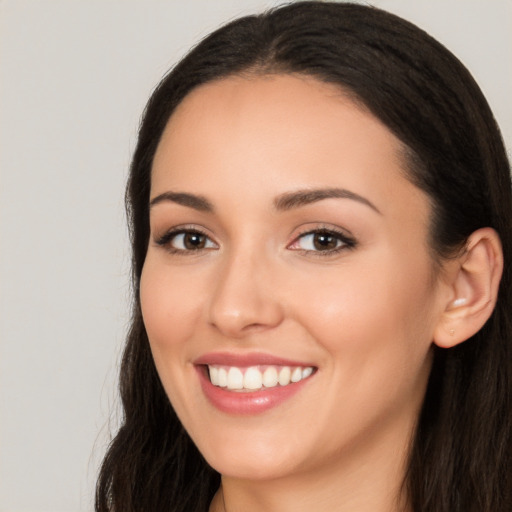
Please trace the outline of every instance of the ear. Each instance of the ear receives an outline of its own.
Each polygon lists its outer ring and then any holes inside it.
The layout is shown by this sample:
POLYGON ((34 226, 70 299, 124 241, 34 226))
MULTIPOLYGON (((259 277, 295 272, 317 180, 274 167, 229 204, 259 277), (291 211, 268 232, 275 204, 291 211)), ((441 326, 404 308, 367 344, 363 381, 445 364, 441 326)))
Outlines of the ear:
POLYGON ((461 255, 448 265, 447 282, 449 288, 439 322, 434 333, 434 343, 443 348, 450 348, 468 339, 480 330, 492 314, 497 300, 499 285, 503 269, 503 254, 499 235, 492 228, 483 228, 472 233, 468 239, 465 249, 461 255))

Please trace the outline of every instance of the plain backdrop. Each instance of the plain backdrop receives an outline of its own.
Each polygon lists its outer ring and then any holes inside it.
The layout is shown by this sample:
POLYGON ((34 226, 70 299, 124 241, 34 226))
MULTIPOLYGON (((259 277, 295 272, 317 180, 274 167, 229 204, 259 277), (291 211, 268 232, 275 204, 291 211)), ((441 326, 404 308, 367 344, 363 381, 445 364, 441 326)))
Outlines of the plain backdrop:
MULTIPOLYGON (((130 298, 128 249, 123 208, 123 189, 140 115, 148 95, 161 76, 198 39, 228 19, 280 3, 261 0, 31 0, 0 0, 0 431, 0 512, 69 512, 92 511, 94 481, 98 465, 119 416, 115 384, 120 353, 127 326, 130 298)), ((512 2, 508 0, 376 0, 373 4, 396 13, 420 25, 451 49, 471 70, 487 96, 504 133, 509 150, 512 146, 512 2)))

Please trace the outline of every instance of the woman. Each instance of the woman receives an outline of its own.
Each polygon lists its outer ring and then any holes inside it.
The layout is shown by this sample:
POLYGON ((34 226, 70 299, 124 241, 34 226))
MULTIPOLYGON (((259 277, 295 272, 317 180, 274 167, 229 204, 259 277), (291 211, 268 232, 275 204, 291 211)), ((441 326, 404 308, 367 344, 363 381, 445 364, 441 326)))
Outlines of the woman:
POLYGON ((231 22, 205 39, 167 75, 150 98, 141 126, 126 194, 132 235, 135 300, 132 324, 121 369, 121 391, 126 418, 104 461, 97 489, 97 511, 187 511, 280 510, 505 512, 511 508, 510 452, 511 330, 510 324, 512 203, 509 166, 500 134, 485 99, 467 70, 442 46, 413 25, 378 9, 353 4, 302 2, 231 22))

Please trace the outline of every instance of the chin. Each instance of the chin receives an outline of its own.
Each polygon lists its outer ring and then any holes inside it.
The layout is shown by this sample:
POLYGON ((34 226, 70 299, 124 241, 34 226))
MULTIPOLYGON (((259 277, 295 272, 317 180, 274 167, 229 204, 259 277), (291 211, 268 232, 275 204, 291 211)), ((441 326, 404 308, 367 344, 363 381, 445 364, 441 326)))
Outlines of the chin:
POLYGON ((236 461, 229 457, 217 457, 207 461, 215 470, 223 476, 236 479, 257 481, 258 480, 273 480, 287 476, 293 472, 289 462, 284 466, 277 461, 247 460, 241 460, 239 457, 236 461))
POLYGON ((250 436, 244 440, 231 435, 231 442, 217 440, 213 437, 208 440, 208 446, 202 446, 198 442, 198 447, 208 463, 221 475, 239 479, 266 480, 281 478, 293 472, 300 463, 301 456, 297 449, 285 444, 280 440, 261 440, 257 442, 257 436, 250 436))

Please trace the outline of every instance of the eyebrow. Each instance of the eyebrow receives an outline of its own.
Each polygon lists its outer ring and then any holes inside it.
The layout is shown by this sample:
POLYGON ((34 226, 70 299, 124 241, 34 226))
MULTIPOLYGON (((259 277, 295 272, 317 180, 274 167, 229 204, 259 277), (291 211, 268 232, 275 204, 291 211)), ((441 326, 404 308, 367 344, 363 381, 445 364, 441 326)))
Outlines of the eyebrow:
MULTIPOLYGON (((377 207, 367 199, 360 195, 345 189, 339 188, 325 188, 323 189, 306 189, 285 193, 277 197, 274 201, 274 208, 279 211, 286 211, 308 205, 323 200, 332 198, 345 199, 351 199, 369 207, 379 214, 382 214, 377 207)), ((203 196, 180 192, 174 192, 168 191, 157 196, 150 201, 150 208, 156 205, 167 201, 172 202, 204 212, 212 213, 214 210, 213 205, 203 196)))
POLYGON ((291 209, 300 207, 326 199, 334 198, 343 199, 348 199, 356 201, 369 207, 376 212, 381 214, 378 208, 366 198, 348 190, 340 188, 326 188, 324 189, 308 189, 300 190, 283 194, 277 197, 274 202, 274 207, 279 211, 286 211, 291 209))
POLYGON ((156 205, 163 202, 168 201, 172 202, 204 212, 213 212, 213 206, 205 197, 188 193, 174 192, 166 192, 157 196, 151 200, 149 206, 151 208, 156 205))

